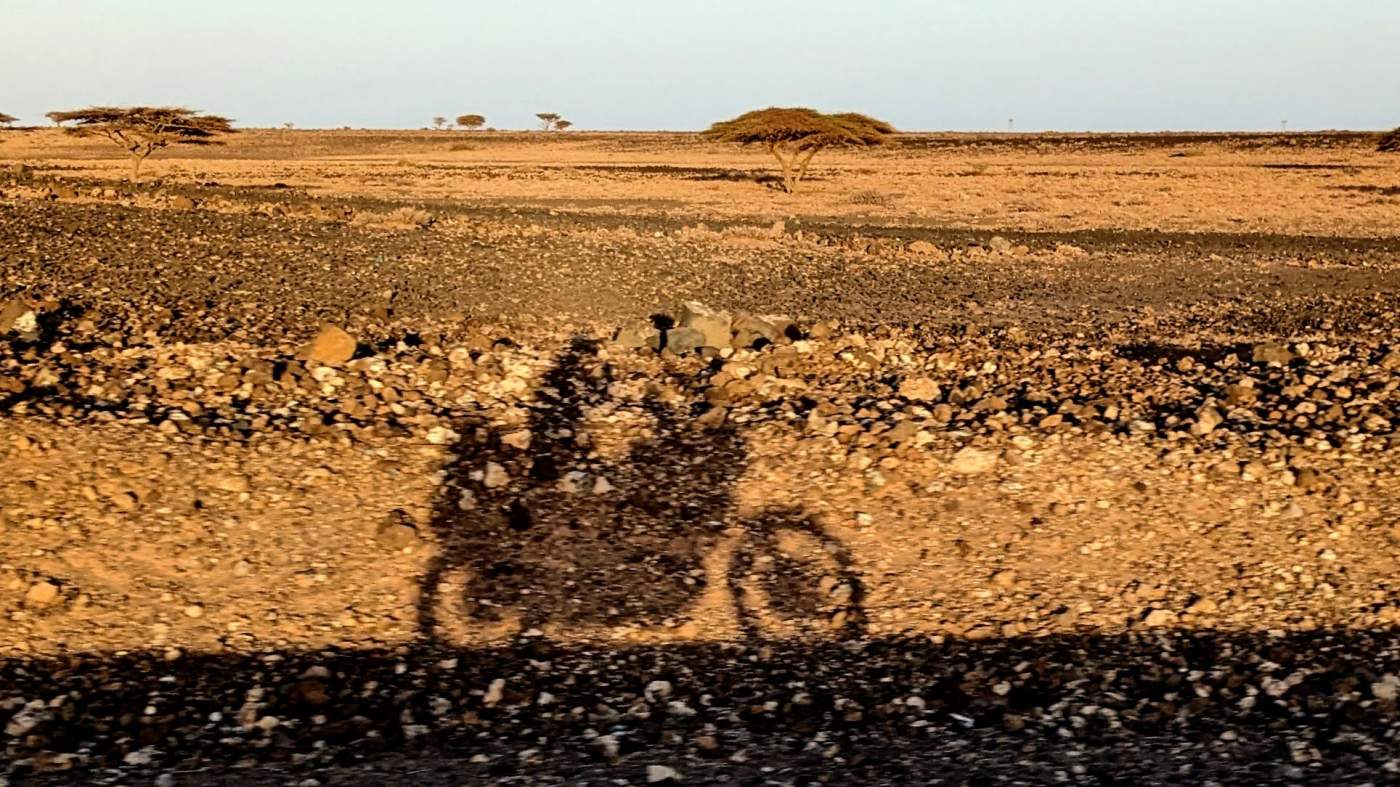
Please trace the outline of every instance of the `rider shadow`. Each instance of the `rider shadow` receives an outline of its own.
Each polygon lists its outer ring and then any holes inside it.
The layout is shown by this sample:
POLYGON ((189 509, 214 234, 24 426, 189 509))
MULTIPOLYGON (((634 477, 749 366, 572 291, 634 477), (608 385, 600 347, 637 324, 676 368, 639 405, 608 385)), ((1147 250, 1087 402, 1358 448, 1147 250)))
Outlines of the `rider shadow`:
POLYGON ((650 394, 637 403, 612 396, 613 373, 591 340, 577 338, 556 359, 540 383, 525 427, 512 431, 495 428, 481 417, 465 420, 434 505, 432 526, 439 548, 424 577, 419 602, 419 634, 432 641, 454 625, 520 632, 551 627, 575 633, 598 627, 676 630, 685 624, 696 603, 720 582, 741 632, 749 638, 796 627, 849 636, 863 632, 862 587, 847 548, 820 525, 798 510, 776 507, 739 517, 734 492, 749 463, 745 440, 732 426, 697 427, 698 405, 684 412, 650 394), (624 449, 610 452, 589 413, 627 419, 632 433, 624 449))

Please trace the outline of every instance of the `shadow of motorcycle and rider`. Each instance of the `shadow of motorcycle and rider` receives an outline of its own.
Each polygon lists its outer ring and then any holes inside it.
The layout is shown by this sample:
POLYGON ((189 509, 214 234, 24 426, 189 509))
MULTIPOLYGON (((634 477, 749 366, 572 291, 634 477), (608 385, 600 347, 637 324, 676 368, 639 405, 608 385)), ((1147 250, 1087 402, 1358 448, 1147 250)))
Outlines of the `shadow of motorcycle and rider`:
POLYGON ((746 440, 733 424, 703 427, 695 416, 701 406, 677 407, 650 393, 639 401, 613 396, 614 370, 598 356, 596 343, 577 337, 541 378, 523 428, 508 432, 480 417, 463 420, 434 505, 432 528, 439 547, 423 579, 419 605, 420 632, 425 639, 437 640, 453 629, 509 635, 533 629, 569 633, 604 630, 683 632, 705 600, 726 600, 726 613, 739 634, 749 639, 799 634, 852 635, 863 632, 862 585, 847 547, 802 510, 777 506, 740 509, 735 494, 749 466, 746 440), (595 443, 591 413, 620 413, 638 423, 623 450, 612 457, 595 443))

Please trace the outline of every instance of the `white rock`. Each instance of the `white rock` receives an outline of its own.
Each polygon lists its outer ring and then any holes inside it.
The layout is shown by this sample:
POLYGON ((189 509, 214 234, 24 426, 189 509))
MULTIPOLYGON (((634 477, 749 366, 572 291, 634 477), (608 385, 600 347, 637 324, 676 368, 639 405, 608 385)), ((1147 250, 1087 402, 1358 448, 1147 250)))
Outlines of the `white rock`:
POLYGON ((5 734, 14 737, 20 737, 26 735, 46 719, 45 710, 47 706, 42 700, 36 700, 27 704, 9 720, 5 728, 5 734))
POLYGON ((459 438, 458 434, 450 428, 442 426, 435 426, 428 430, 426 438, 429 443, 435 445, 445 445, 453 443, 459 438))
POLYGON ((998 459, 995 453, 970 447, 965 447, 957 452, 953 457, 950 467, 954 473, 966 475, 977 475, 989 472, 996 466, 998 459))
POLYGON ((914 401, 935 401, 941 397, 941 389, 939 385, 929 378, 923 377, 905 379, 900 385, 898 391, 900 396, 914 401))
POLYGON ((506 485, 510 481, 510 477, 503 466, 495 462, 488 462, 485 471, 483 478, 483 484, 488 488, 498 488, 506 485))
POLYGON ((672 685, 669 681, 661 680, 655 680, 648 683, 644 690, 644 693, 648 701, 654 701, 657 699, 666 699, 670 697, 672 692, 672 685))
POLYGON ((506 682, 503 678, 497 678, 490 683, 483 699, 484 704, 489 707, 496 705, 503 699, 503 693, 506 682))
POLYGON ((1144 620, 1144 625, 1151 627, 1161 627, 1173 625, 1177 620, 1177 615, 1173 612, 1169 610, 1159 609, 1154 609, 1148 614, 1144 620))
POLYGON ((648 765, 646 772, 647 783, 652 784, 668 782, 676 782, 680 780, 681 774, 676 770, 670 767, 662 765, 648 765))

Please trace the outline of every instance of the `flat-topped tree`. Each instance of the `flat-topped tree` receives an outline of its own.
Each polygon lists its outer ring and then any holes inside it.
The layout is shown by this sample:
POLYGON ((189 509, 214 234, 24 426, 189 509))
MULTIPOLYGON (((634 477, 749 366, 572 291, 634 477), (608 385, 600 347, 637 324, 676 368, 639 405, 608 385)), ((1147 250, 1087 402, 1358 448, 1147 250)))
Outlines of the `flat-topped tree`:
POLYGON ((5 126, 7 127, 18 120, 18 118, 9 115, 5 113, 0 113, 0 126, 5 126))
POLYGON ((478 114, 466 114, 456 117, 456 124, 461 127, 468 130, 475 130, 480 128, 485 125, 487 119, 483 116, 478 114))
POLYGON ((126 150, 132 162, 131 181, 137 181, 142 162, 157 150, 173 145, 199 145, 220 144, 215 136, 234 132, 229 119, 180 107, 90 107, 84 109, 50 112, 46 116, 69 133, 78 136, 102 136, 126 150))
POLYGON ((879 145, 897 131, 890 124, 858 113, 823 114, 811 108, 771 108, 751 111, 731 120, 716 123, 703 133, 704 138, 744 145, 759 144, 766 145, 781 167, 785 190, 792 193, 805 176, 811 160, 819 150, 828 147, 867 147, 879 145))
POLYGON ((1400 153, 1400 126, 1383 135, 1378 145, 1378 152, 1400 153))
POLYGON ((440 131, 447 125, 448 121, 446 117, 441 116, 437 116, 432 119, 433 126, 440 131))
POLYGON ((554 129, 557 122, 563 119, 558 113, 537 113, 536 116, 541 122, 541 129, 544 131, 549 131, 554 129))
POLYGON ((554 129, 557 131, 566 131, 574 125, 572 122, 562 118, 554 122, 554 129))

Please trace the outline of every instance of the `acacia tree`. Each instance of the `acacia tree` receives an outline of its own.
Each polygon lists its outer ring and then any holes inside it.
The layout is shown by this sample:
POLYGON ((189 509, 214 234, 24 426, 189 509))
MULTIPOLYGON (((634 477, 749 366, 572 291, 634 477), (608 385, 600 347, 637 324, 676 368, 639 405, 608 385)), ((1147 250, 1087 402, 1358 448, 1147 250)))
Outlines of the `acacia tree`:
POLYGON ((731 120, 713 124, 702 136, 709 139, 743 145, 764 144, 780 164, 785 190, 791 194, 806 175, 810 162, 817 152, 826 147, 868 147, 882 144, 897 131, 888 123, 857 113, 824 114, 808 108, 775 108, 751 111, 731 120))
POLYGON ((131 182, 137 181, 143 161, 157 150, 173 145, 200 145, 219 144, 215 136, 234 132, 229 119, 221 116, 201 114, 197 111, 178 107, 92 107, 75 110, 50 112, 45 116, 74 136, 102 136, 126 150, 131 160, 131 182))
POLYGON ((5 113, 0 113, 0 126, 4 126, 7 127, 19 119, 5 113))
POLYGON ((574 126, 572 122, 562 118, 554 122, 554 129, 557 131, 565 131, 574 126))
POLYGON ((1400 126, 1383 135, 1378 145, 1378 152, 1400 153, 1400 126))
POLYGON ((487 119, 483 116, 478 114, 466 114, 458 116, 455 120, 457 125, 468 130, 475 130, 480 128, 485 125, 487 119))
POLYGON ((558 113, 537 113, 536 117, 541 121, 541 130, 546 131, 553 130, 563 118, 558 113))
POLYGON ((432 119, 433 126, 439 130, 443 129, 448 123, 447 118, 442 116, 437 116, 432 119))

